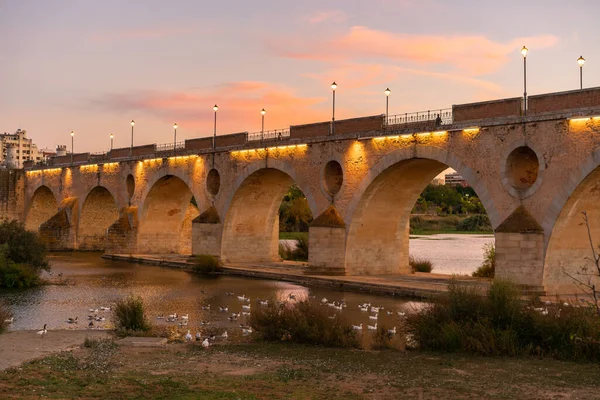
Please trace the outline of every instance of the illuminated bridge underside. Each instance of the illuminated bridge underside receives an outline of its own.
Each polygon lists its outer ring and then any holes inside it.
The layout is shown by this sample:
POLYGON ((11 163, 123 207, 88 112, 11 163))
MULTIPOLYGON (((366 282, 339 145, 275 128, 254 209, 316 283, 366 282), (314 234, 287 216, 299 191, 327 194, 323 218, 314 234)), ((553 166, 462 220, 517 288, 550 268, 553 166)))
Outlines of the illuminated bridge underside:
POLYGON ((594 243, 600 241, 600 202, 598 198, 600 177, 600 88, 529 96, 527 115, 523 115, 521 98, 456 105, 436 123, 428 112, 425 118, 374 116, 336 121, 333 136, 330 121, 289 127, 282 135, 235 134, 218 136, 214 150, 211 137, 187 140, 174 151, 172 147, 149 145, 114 150, 104 155, 77 154, 53 160, 50 168, 29 168, 13 186, 15 192, 0 199, 4 216, 21 219, 29 230, 41 229, 54 248, 101 249, 108 244, 123 253, 205 253, 218 255, 226 262, 266 262, 278 260, 278 207, 290 184, 295 183, 302 189, 317 223, 311 227, 309 255, 321 272, 352 274, 387 274, 408 273, 410 211, 422 190, 433 177, 447 166, 456 170, 473 187, 486 210, 496 234, 497 275, 538 288, 576 292, 565 272, 574 273, 592 253, 580 212, 587 211, 594 243))

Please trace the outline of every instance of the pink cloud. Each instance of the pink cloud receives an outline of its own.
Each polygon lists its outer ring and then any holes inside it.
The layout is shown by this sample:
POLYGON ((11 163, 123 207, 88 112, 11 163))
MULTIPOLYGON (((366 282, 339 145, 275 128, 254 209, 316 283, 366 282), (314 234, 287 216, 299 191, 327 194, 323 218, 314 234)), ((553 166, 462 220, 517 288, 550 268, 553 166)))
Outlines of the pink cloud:
POLYGON ((265 119, 265 130, 286 128, 290 125, 318 121, 328 119, 324 111, 315 108, 327 98, 298 96, 293 89, 264 82, 250 81, 228 83, 203 89, 168 92, 147 90, 128 93, 109 94, 93 101, 93 104, 111 113, 134 115, 144 114, 169 123, 177 122, 179 125, 211 132, 214 116, 212 108, 215 103, 219 106, 218 117, 219 132, 251 131, 254 126, 256 131, 260 130, 260 109, 265 108, 267 112, 265 119))
POLYGON ((341 10, 328 10, 324 11, 320 11, 316 13, 308 18, 308 22, 312 24, 317 24, 322 23, 327 21, 338 22, 344 21, 348 18, 347 14, 341 10))
POLYGON ((494 72, 508 62, 511 53, 518 52, 523 44, 535 49, 551 47, 556 44, 558 39, 554 36, 550 35, 517 38, 507 43, 496 42, 480 35, 454 35, 450 36, 432 35, 416 35, 379 31, 360 26, 354 26, 347 33, 327 39, 317 38, 313 40, 286 38, 271 39, 267 44, 269 48, 281 57, 337 62, 347 60, 361 61, 366 58, 386 60, 388 62, 404 62, 422 65, 439 65, 449 67, 471 75, 480 75, 494 72))

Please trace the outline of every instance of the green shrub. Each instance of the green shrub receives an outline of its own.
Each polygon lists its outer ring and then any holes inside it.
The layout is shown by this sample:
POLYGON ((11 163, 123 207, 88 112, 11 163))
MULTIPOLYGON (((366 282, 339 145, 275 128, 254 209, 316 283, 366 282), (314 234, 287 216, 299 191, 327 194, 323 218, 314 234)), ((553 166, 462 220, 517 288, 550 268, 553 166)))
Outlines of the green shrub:
POLYGON ((487 232, 492 231, 491 223, 487 215, 475 215, 468 217, 456 224, 456 230, 461 231, 480 231, 487 232))
POLYGON ((12 318, 12 314, 4 302, 0 301, 0 333, 3 333, 7 328, 10 324, 10 322, 7 322, 8 319, 12 318))
POLYGON ((26 264, 18 264, 9 258, 9 251, 8 244, 2 244, 0 247, 0 287, 15 288, 19 288, 35 286, 40 283, 39 271, 26 264))
POLYGON ((25 230, 24 226, 15 220, 11 221, 3 221, 0 225, 0 245, 6 244, 8 248, 7 255, 9 259, 18 264, 26 264, 30 266, 35 270, 44 269, 49 270, 49 265, 46 259, 47 254, 47 250, 44 244, 40 242, 39 238, 35 233, 25 230))
POLYGON ((419 259, 412 256, 410 256, 409 259, 409 264, 412 270, 412 272, 422 272, 429 273, 431 272, 433 268, 433 264, 430 260, 424 259, 419 259))
POLYGON ((131 294, 127 298, 117 301, 113 309, 113 313, 115 320, 115 324, 118 330, 123 331, 147 331, 151 329, 151 326, 148 321, 145 314, 145 309, 143 301, 141 297, 131 294))
POLYGON ((279 250, 278 248, 279 255, 283 260, 304 261, 308 261, 308 238, 302 237, 298 237, 295 241, 296 246, 292 249, 290 245, 286 243, 279 243, 279 250))
POLYGON ((196 255, 191 258, 194 263, 193 270, 198 273, 209 274, 221 273, 224 272, 222 262, 217 257, 210 255, 204 254, 196 255))
POLYGON ((477 268, 476 272, 473 272, 472 276, 477 277, 494 278, 495 272, 495 247, 494 243, 488 243, 483 246, 484 252, 484 260, 481 266, 477 268))
POLYGON ((389 332, 389 328, 383 325, 381 325, 373 332, 372 336, 372 340, 371 347, 374 349, 393 349, 397 347, 393 343, 394 335, 389 332))
POLYGON ((407 329, 414 337, 422 349, 448 351, 461 351, 474 354, 507 356, 530 355, 550 356, 563 359, 599 361, 600 357, 600 320, 593 309, 581 306, 545 305, 522 301, 517 288, 513 284, 503 281, 494 281, 486 292, 471 286, 467 286, 451 283, 447 294, 434 298, 430 307, 426 307, 412 314, 407 317, 407 329))
POLYGON ((328 315, 328 308, 306 301, 293 303, 271 300, 268 305, 253 310, 248 322, 252 328, 256 331, 258 336, 267 341, 289 341, 295 343, 318 345, 331 347, 356 348, 360 347, 357 333, 343 317, 331 320, 328 315))

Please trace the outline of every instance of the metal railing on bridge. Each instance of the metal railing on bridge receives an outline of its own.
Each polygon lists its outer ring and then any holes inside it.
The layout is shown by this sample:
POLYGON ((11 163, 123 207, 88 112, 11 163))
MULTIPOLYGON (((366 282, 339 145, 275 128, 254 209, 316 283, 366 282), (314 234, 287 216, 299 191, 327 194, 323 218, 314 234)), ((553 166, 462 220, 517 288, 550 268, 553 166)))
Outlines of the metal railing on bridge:
POLYGON ((157 144, 155 148, 156 153, 173 153, 176 151, 181 151, 185 149, 185 142, 179 142, 175 143, 171 142, 172 143, 157 144))
POLYGON ((261 132, 255 132, 247 134, 247 142, 271 140, 281 140, 286 139, 290 137, 290 129, 275 129, 277 130, 272 130, 261 132))
POLYGON ((452 116, 452 108, 448 109, 430 110, 425 111, 391 115, 388 116, 385 122, 386 125, 400 125, 431 121, 435 121, 437 125, 443 125, 452 124, 453 121, 452 116))

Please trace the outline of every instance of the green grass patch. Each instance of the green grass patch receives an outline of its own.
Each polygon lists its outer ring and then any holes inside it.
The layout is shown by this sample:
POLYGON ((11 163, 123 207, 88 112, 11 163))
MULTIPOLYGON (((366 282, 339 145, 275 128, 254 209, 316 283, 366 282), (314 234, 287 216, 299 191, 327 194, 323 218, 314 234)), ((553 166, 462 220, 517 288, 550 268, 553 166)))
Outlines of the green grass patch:
POLYGON ((307 241, 308 241, 308 232, 281 232, 280 230, 279 235, 279 239, 282 240, 292 240, 303 239, 307 241))

